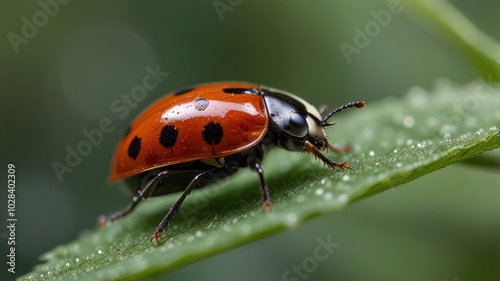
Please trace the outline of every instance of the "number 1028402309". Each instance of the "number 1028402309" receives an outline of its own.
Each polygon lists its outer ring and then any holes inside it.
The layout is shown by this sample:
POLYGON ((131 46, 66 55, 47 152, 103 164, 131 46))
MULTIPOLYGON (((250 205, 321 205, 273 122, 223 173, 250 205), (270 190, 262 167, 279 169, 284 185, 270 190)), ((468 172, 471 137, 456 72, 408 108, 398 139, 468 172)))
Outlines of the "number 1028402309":
POLYGON ((15 191, 16 187, 15 174, 16 173, 15 166, 14 164, 8 164, 8 173, 7 178, 8 190, 8 194, 7 198, 8 198, 7 202, 8 208, 8 214, 9 218, 15 218, 15 191))

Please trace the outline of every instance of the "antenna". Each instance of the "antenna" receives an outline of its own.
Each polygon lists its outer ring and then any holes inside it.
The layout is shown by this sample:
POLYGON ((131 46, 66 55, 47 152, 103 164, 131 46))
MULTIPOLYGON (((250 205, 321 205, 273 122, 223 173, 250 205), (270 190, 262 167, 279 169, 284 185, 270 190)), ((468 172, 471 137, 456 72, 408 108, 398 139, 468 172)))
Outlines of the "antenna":
POLYGON ((352 108, 362 108, 366 105, 365 101, 354 101, 356 102, 351 102, 341 106, 337 108, 332 111, 322 120, 321 124, 323 127, 327 126, 331 126, 335 124, 335 122, 330 122, 332 123, 327 122, 329 118, 330 118, 335 114, 345 109, 352 108))

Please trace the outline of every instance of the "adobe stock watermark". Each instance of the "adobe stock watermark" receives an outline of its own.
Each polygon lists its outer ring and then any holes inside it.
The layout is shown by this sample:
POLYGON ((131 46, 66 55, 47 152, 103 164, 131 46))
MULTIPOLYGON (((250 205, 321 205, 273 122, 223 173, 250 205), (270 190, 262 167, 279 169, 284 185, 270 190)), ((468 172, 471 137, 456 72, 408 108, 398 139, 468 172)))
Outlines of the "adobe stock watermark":
POLYGON ((355 34, 353 38, 353 45, 346 42, 341 42, 339 46, 347 62, 349 63, 353 62, 351 57, 355 54, 360 54, 364 48, 366 48, 371 43, 372 39, 376 37, 381 33, 382 29, 387 27, 391 22, 393 14, 394 16, 402 12, 404 8, 399 0, 390 0, 387 4, 386 9, 381 10, 377 11, 371 10, 370 14, 374 19, 365 24, 363 29, 357 26, 354 27, 355 34))
MULTIPOLYGON (((233 176, 240 169, 239 165, 236 161, 232 161, 225 164, 227 168, 219 168, 207 174, 205 177, 210 178, 210 184, 199 189, 196 189, 196 196, 192 196, 189 204, 183 204, 179 211, 179 215, 186 223, 190 223, 201 217, 207 217, 207 210, 205 210, 209 205, 211 200, 217 197, 220 191, 220 186, 223 180, 233 176)), ((218 210, 224 209, 234 204, 233 201, 223 206, 219 206, 218 210)), ((212 214, 216 216, 216 213, 212 214)))
POLYGON ((19 46, 22 44, 28 44, 30 39, 33 39, 38 33, 40 28, 45 27, 48 23, 50 18, 54 17, 59 13, 60 9, 60 5, 65 5, 71 0, 40 0, 37 2, 41 9, 34 13, 30 19, 27 17, 21 17, 22 26, 19 34, 12 32, 7 33, 7 37, 16 55, 19 51, 19 46))
POLYGON ((321 262, 326 261, 333 253, 336 248, 340 247, 340 244, 332 242, 330 234, 324 239, 321 237, 317 237, 316 240, 318 244, 314 249, 312 255, 304 258, 300 264, 293 264, 289 270, 287 270, 282 274, 281 279, 283 281, 294 281, 307 280, 313 272, 317 270, 321 262))
POLYGON ((479 80, 482 82, 475 87, 474 93, 468 96, 458 103, 453 104, 448 110, 443 113, 443 120, 448 123, 455 126, 459 126, 463 124, 467 115, 478 110, 480 104, 484 102, 490 98, 494 94, 499 94, 497 89, 496 89, 490 85, 492 82, 492 73, 488 77, 489 83, 483 80, 479 80))
POLYGON ((233 12, 236 7, 240 5, 243 1, 244 0, 214 0, 212 3, 213 6, 221 22, 224 21, 224 14, 227 12, 233 12))
MULTIPOLYGON (((191 196, 190 204, 183 204, 179 211, 178 217, 182 217, 183 221, 189 224, 194 221, 201 216, 207 216, 206 210, 204 213, 204 209, 208 207, 210 200, 218 196, 220 189, 218 186, 203 186, 205 187, 196 190, 196 196, 191 196)), ((221 181, 231 175, 230 173, 222 170, 218 172, 212 172, 207 175, 207 177, 210 177, 212 181, 212 185, 220 185, 221 181)))
MULTIPOLYGON (((84 138, 72 146, 66 145, 65 150, 67 151, 64 161, 52 161, 51 166, 59 182, 63 182, 63 176, 67 173, 71 173, 82 163, 84 158, 92 153, 93 149, 101 144, 105 135, 113 132, 116 127, 113 123, 112 118, 104 117, 98 123, 97 128, 88 130, 84 128, 81 132, 84 138)), ((136 86, 131 89, 130 93, 121 93, 120 98, 114 99, 110 105, 110 109, 120 121, 128 117, 130 110, 137 107, 139 103, 143 101, 147 96, 149 91, 153 90, 169 76, 169 73, 160 71, 160 64, 155 67, 145 66, 146 74, 142 79, 142 84, 136 86)))

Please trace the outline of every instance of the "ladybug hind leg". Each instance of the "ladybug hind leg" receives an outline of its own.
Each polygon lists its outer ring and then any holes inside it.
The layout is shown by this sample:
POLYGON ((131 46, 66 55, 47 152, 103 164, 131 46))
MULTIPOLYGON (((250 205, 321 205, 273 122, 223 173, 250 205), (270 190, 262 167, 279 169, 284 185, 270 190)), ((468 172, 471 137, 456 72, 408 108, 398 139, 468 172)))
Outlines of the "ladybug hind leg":
POLYGON ((211 175, 213 180, 215 181, 222 178, 231 173, 227 167, 221 167, 217 168, 211 169, 201 172, 195 176, 184 190, 181 195, 177 200, 172 206, 167 213, 153 233, 150 238, 151 243, 154 239, 158 244, 160 238, 162 234, 167 228, 169 223, 174 217, 180 208, 185 199, 191 192, 194 188, 200 181, 204 177, 211 175))
POLYGON ((116 213, 106 216, 100 216, 98 220, 100 227, 104 226, 110 222, 117 220, 126 216, 132 212, 135 208, 142 200, 147 198, 151 195, 158 184, 170 171, 165 170, 160 172, 142 188, 139 192, 137 196, 135 196, 129 206, 125 209, 116 213))

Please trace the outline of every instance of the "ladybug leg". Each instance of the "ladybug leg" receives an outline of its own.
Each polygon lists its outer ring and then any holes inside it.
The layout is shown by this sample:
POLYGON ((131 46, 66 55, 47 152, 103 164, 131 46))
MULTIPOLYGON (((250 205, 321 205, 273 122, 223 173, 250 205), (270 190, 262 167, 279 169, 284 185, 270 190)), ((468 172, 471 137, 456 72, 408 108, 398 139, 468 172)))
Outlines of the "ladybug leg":
POLYGON ((328 109, 328 105, 324 104, 320 105, 318 108, 318 112, 321 114, 319 115, 323 115, 323 113, 325 113, 328 109))
POLYGON ((106 216, 101 216, 98 220, 101 227, 105 225, 110 222, 114 221, 126 216, 134 210, 141 200, 149 197, 156 187, 159 182, 170 172, 166 170, 159 173, 152 180, 148 182, 144 188, 140 191, 138 195, 134 197, 132 203, 125 209, 116 213, 106 216))
POLYGON ((328 143, 328 148, 335 152, 335 153, 340 154, 345 153, 350 151, 352 147, 350 144, 345 145, 342 147, 338 148, 333 146, 332 144, 328 143))
POLYGON ((209 169, 211 170, 204 171, 196 175, 186 188, 181 195, 169 210, 165 217, 162 220, 150 238, 150 243, 154 239, 159 244, 159 239, 162 234, 167 228, 169 223, 173 218, 180 208, 180 207, 187 196, 190 194, 194 187, 202 177, 215 171, 219 169, 209 169))
POLYGON ((267 185, 265 181, 265 179, 263 169, 260 162, 256 159, 254 159, 250 164, 250 168, 258 173, 260 184, 261 193, 263 205, 263 209, 267 212, 272 211, 272 207, 273 208, 267 185))
POLYGON ((305 141, 304 145, 306 150, 309 152, 313 153, 315 157, 320 159, 324 164, 333 169, 333 168, 337 168, 341 170, 350 169, 350 166, 348 162, 337 163, 327 157, 321 153, 321 151, 317 148, 309 141, 305 141))

